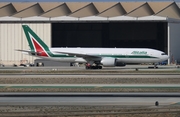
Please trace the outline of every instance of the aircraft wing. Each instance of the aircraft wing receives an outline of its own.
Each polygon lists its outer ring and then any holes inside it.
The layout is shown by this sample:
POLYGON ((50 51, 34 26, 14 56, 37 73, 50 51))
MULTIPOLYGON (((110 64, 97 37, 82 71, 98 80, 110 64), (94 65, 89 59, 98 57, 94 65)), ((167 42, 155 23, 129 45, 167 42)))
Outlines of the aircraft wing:
POLYGON ((96 55, 92 55, 84 53, 79 53, 65 52, 59 51, 55 51, 55 53, 68 54, 70 56, 81 57, 86 59, 87 58, 102 58, 100 56, 96 55))
POLYGON ((16 51, 26 52, 30 54, 40 54, 40 52, 33 52, 29 50, 24 50, 16 49, 16 51))

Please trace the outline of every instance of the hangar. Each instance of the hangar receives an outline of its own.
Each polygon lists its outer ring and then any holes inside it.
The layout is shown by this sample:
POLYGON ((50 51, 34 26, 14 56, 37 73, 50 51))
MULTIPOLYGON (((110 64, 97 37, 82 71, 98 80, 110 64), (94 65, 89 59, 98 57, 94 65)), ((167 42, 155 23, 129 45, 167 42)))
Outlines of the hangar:
POLYGON ((179 31, 180 27, 180 10, 177 2, 172 2, 40 2, 36 3, 32 2, 20 2, 8 3, 0 2, 0 63, 5 64, 19 64, 23 62, 28 62, 33 63, 36 58, 25 55, 19 52, 16 52, 15 49, 29 49, 25 36, 22 29, 22 24, 26 24, 30 26, 43 40, 50 47, 100 47, 133 48, 151 48, 160 50, 166 52, 170 56, 169 63, 175 62, 175 60, 180 59, 179 47, 180 39, 179 40, 180 35, 179 31))

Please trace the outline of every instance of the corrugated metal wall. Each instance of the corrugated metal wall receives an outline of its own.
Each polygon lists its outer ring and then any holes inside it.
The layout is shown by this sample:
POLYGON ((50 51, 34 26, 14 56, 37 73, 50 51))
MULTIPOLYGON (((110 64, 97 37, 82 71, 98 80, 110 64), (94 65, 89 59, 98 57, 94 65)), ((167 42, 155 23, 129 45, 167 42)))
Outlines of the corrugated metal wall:
POLYGON ((175 23, 171 22, 173 23, 168 23, 168 53, 170 60, 169 62, 171 63, 175 63, 176 61, 180 59, 180 54, 179 50, 180 44, 180 32, 179 34, 180 30, 179 32, 180 27, 180 23, 175 23))
MULTIPOLYGON (((22 24, 20 23, 1 23, 0 26, 0 63, 2 63, 6 65, 19 64, 22 62, 28 62, 33 63, 36 58, 31 56, 26 55, 18 51, 15 51, 15 49, 21 49, 26 50, 30 49, 27 42, 24 32, 22 28, 22 24)), ((24 23, 27 24, 50 48, 51 45, 51 24, 49 23, 24 23)))

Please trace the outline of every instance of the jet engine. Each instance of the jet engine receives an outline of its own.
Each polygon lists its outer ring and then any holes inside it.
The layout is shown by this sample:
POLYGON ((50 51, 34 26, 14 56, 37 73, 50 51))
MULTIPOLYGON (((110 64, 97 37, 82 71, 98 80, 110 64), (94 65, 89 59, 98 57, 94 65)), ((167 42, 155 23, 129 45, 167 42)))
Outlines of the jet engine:
POLYGON ((101 64, 105 67, 109 67, 120 66, 125 66, 126 64, 121 62, 114 58, 106 57, 101 60, 101 64))

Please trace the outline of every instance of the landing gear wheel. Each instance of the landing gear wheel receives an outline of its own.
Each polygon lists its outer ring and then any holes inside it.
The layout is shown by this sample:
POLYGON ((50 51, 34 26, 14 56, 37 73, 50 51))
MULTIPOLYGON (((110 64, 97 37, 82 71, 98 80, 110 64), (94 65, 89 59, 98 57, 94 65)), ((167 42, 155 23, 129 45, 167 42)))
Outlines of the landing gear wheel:
POLYGON ((88 63, 86 63, 85 66, 86 69, 91 69, 93 67, 88 63))
POLYGON ((92 66, 86 66, 86 69, 92 69, 92 66))
POLYGON ((98 64, 92 65, 88 63, 86 63, 85 66, 86 69, 102 69, 102 66, 98 64))
POLYGON ((98 66, 98 69, 102 69, 102 66, 98 66))

